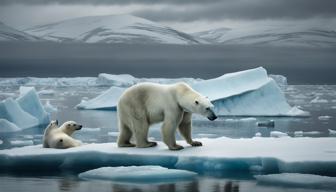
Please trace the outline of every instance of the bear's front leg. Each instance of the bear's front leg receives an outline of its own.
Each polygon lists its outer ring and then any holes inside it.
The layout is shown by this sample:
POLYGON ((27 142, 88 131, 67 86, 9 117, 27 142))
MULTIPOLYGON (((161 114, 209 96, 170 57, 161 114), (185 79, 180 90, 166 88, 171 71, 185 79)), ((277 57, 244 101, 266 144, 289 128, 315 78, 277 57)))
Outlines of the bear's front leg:
POLYGON ((170 150, 180 150, 184 148, 176 143, 175 133, 176 131, 176 124, 165 120, 162 126, 162 134, 164 143, 167 145, 170 150))
POLYGON ((190 144, 192 146, 202 146, 202 143, 198 141, 194 141, 192 140, 191 131, 192 124, 191 120, 192 114, 187 112, 184 112, 182 121, 181 122, 178 127, 179 129, 180 134, 184 137, 188 144, 190 144))

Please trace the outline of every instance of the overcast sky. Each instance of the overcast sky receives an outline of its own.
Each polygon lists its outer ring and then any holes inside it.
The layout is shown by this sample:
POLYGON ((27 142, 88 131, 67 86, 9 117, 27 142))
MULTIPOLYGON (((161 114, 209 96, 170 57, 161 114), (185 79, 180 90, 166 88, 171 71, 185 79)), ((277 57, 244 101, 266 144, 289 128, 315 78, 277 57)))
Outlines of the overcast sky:
POLYGON ((36 25, 45 24, 71 18, 92 15, 131 14, 146 18, 178 29, 187 32, 193 32, 222 27, 230 27, 232 28, 247 25, 256 25, 280 23, 295 23, 299 25, 315 25, 334 27, 336 22, 336 0, 0 0, 0 20, 8 25, 21 29, 27 28, 36 25))

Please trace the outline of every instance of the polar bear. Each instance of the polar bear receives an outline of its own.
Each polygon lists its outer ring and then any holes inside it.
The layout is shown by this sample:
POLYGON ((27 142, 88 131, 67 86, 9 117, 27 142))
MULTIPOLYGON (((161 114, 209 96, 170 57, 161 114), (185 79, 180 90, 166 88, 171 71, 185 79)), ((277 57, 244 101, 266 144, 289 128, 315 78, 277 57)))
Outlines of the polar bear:
POLYGON ((175 137, 176 129, 179 129, 180 134, 184 137, 188 144, 195 146, 200 146, 203 144, 197 141, 193 141, 191 137, 191 131, 192 123, 191 121, 192 113, 196 113, 206 117, 213 122, 217 117, 213 111, 213 104, 205 97, 191 88, 187 83, 178 83, 170 85, 164 85, 153 83, 140 83, 129 88, 121 95, 117 107, 119 129, 118 146, 121 147, 137 147, 142 148, 155 146, 157 143, 148 141, 148 132, 149 126, 156 123, 163 122, 161 129, 163 140, 170 150, 179 150, 184 148, 177 144, 175 137), (131 144, 130 140, 133 135, 136 144, 131 144))
POLYGON ((47 128, 45 130, 43 140, 43 147, 46 148, 55 148, 62 149, 79 146, 81 145, 81 142, 72 138, 71 136, 76 130, 80 130, 82 127, 82 125, 80 125, 73 121, 68 121, 64 123, 61 127, 58 127, 58 122, 57 120, 55 121, 51 121, 47 128))

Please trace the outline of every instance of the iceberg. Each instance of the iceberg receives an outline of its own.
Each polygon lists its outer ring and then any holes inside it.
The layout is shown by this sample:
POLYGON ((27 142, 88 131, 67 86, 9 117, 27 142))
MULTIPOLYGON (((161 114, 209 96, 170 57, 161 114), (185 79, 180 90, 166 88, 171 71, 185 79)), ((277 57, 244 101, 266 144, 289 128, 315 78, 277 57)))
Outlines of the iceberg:
POLYGON ((158 166, 129 166, 127 167, 123 166, 120 167, 103 167, 96 169, 90 170, 79 174, 79 178, 89 180, 89 179, 98 180, 108 180, 120 182, 139 183, 143 183, 174 182, 184 180, 189 180, 195 178, 198 174, 190 171, 173 169, 169 169, 164 167, 158 166))
POLYGON ((34 87, 22 87, 24 86, 20 87, 20 95, 18 99, 17 97, 17 101, 23 110, 27 112, 39 120, 39 124, 47 124, 50 122, 50 118, 49 114, 45 111, 43 106, 36 91, 34 87))
POLYGON ((323 176, 317 175, 308 174, 288 173, 282 173, 280 174, 259 175, 254 177, 258 180, 258 184, 263 184, 274 185, 290 187, 311 188, 323 189, 336 190, 336 178, 334 177, 323 176))
POLYGON ((20 129, 13 123, 12 123, 5 119, 0 119, 0 133, 14 132, 18 131, 22 130, 20 129))
MULTIPOLYGON (((303 111, 295 106, 293 108, 288 104, 284 95, 280 88, 272 78, 268 77, 266 70, 261 67, 257 68, 233 73, 226 74, 217 78, 192 82, 191 85, 195 90, 208 97, 212 101, 215 106, 215 111, 218 115, 225 116, 309 116, 308 112, 303 111)), ((93 99, 87 101, 83 101, 77 105, 77 109, 105 109, 116 110, 118 99, 126 88, 112 87, 107 91, 93 99)))
POLYGON ((134 85, 136 82, 136 78, 128 74, 122 74, 116 75, 110 74, 102 73, 98 75, 97 83, 103 85, 111 85, 119 87, 128 87, 134 85))
POLYGON ((202 174, 220 174, 240 172, 252 173, 257 167, 260 172, 265 174, 286 173, 321 174, 319 175, 336 176, 336 155, 334 147, 336 144, 336 139, 331 137, 321 138, 305 138, 307 137, 293 138, 288 137, 280 138, 270 138, 258 137, 246 139, 234 139, 224 137, 208 139, 210 138, 197 139, 203 143, 203 147, 190 147, 185 141, 177 141, 186 148, 180 151, 169 151, 164 143, 158 141, 158 146, 151 148, 118 148, 116 143, 87 144, 79 147, 64 149, 58 149, 44 148, 40 145, 28 146, 10 149, 0 150, 0 172, 6 170, 14 171, 31 170, 46 170, 85 171, 101 167, 156 165, 172 169, 188 170, 202 174))
POLYGON ((15 100, 11 98, 8 98, 0 102, 0 124, 4 126, 0 129, 11 132, 14 131, 18 131, 18 129, 24 129, 34 127, 40 125, 49 123, 50 119, 50 115, 45 111, 35 90, 33 87, 20 87, 20 96, 15 100))

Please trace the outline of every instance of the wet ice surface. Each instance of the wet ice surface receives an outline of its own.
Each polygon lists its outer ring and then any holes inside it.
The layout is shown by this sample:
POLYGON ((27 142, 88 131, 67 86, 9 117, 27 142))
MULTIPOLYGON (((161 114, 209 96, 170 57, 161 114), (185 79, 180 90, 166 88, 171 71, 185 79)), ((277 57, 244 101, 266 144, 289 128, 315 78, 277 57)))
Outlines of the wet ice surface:
MULTIPOLYGON (((215 138, 223 136, 234 138, 250 138, 257 135, 263 137, 270 137, 272 132, 276 131, 285 133, 291 137, 327 137, 336 136, 336 133, 328 130, 336 130, 336 85, 289 85, 286 90, 286 97, 290 105, 300 105, 302 109, 311 113, 311 117, 306 118, 282 117, 220 117, 217 121, 211 122, 202 117, 195 116, 193 123, 193 138, 215 138), (266 122, 270 120, 274 120, 274 127, 258 127, 256 122, 266 122)), ((256 182, 251 175, 232 175, 217 177, 213 175, 207 176, 202 175, 193 181, 151 185, 126 185, 105 181, 87 181, 79 180, 76 174, 64 175, 59 175, 59 173, 51 173, 44 176, 40 174, 17 177, 19 175, 8 175, 3 172, 0 178, 0 184, 2 188, 14 191, 18 191, 23 188, 29 191, 63 190, 82 191, 90 191, 94 190, 105 191, 132 191, 136 190, 145 191, 198 191, 237 191, 237 187, 241 191, 281 191, 290 186, 268 185, 261 185, 256 182)), ((109 88, 107 87, 52 87, 45 86, 41 87, 36 87, 43 104, 48 103, 58 109, 52 113, 52 119, 57 119, 61 122, 68 120, 74 120, 83 124, 85 128, 75 134, 76 138, 88 143, 94 143, 115 142, 118 134, 116 112, 112 111, 96 110, 78 110, 74 108, 82 99, 89 99, 95 97, 109 88)), ((0 134, 1 149, 37 144, 41 143, 44 126, 41 126, 14 133, 0 134)), ((10 87, 0 87, 0 100, 19 95, 19 87, 12 86, 10 87)), ((160 130, 160 126, 156 125, 150 129, 150 139, 161 140, 160 130)), ((289 189, 292 191, 328 191, 328 189, 304 189, 298 187, 289 189)))

